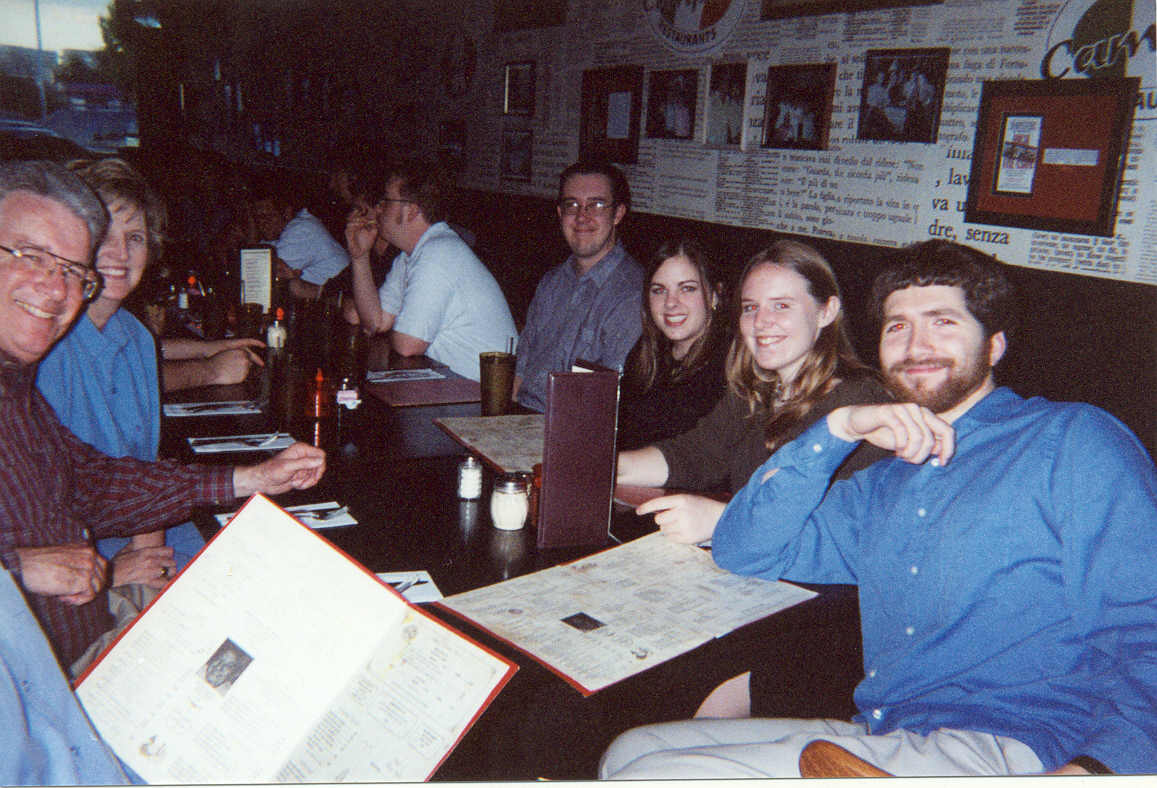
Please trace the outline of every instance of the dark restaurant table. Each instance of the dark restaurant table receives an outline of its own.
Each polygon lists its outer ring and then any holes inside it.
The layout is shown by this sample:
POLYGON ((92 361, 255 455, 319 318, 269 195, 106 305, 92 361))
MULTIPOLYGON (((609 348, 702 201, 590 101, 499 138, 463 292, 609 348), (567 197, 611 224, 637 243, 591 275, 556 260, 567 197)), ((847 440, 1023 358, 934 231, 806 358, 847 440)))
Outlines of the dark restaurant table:
MULTIPOLYGON (((587 779, 595 777, 598 758, 614 736, 635 725, 690 717, 712 687, 758 662, 773 667, 772 704, 777 716, 820 716, 848 718, 854 713, 850 691, 862 673, 855 591, 846 587, 817 587, 819 597, 754 623, 586 698, 536 661, 434 605, 423 605, 432 614, 519 664, 519 670, 433 777, 438 780, 587 779)), ((465 451, 432 423, 434 417, 479 415, 479 403, 392 408, 363 390, 361 406, 328 421, 321 430, 329 469, 317 488, 274 497, 282 506, 332 500, 348 506, 358 525, 321 530, 321 535, 374 572, 426 569, 446 597, 574 559, 654 531, 654 523, 617 507, 605 546, 537 550, 533 526, 507 533, 491 526, 488 509, 491 474, 486 470, 481 500, 464 501, 457 499, 457 467, 465 451)), ((192 455, 185 437, 266 432, 279 428, 311 443, 317 425, 307 418, 279 419, 275 404, 261 415, 164 419, 161 453, 188 461, 243 463, 257 461, 269 454, 192 455)), ((232 400, 268 393, 269 385, 254 379, 241 386, 204 388, 168 395, 169 401, 232 400)), ((219 528, 210 510, 197 515, 197 524, 208 537, 219 528)), ((371 348, 367 368, 383 368, 381 348, 371 348)), ((305 378, 309 364, 296 364, 292 374, 305 378)))

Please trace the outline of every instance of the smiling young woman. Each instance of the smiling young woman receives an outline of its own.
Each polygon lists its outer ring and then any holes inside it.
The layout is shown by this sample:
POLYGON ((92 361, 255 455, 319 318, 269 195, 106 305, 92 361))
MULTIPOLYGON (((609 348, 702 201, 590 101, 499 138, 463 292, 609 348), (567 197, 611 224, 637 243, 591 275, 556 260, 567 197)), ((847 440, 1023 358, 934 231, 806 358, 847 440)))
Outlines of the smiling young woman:
POLYGON ((619 446, 623 449, 637 448, 686 431, 714 407, 724 390, 723 368, 727 350, 727 333, 722 282, 710 256, 697 240, 685 238, 666 242, 652 255, 646 268, 642 314, 643 334, 626 359, 619 419, 619 446))

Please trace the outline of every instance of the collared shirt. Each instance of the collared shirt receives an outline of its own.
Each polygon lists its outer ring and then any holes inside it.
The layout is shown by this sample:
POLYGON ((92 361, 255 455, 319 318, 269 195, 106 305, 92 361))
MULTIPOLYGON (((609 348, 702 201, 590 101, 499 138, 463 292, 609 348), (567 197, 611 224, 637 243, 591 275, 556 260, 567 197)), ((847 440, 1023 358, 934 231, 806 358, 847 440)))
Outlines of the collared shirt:
POLYGON ((0 570, 0 754, 0 785, 122 784, 129 782, 116 758, 93 730, 55 659, 41 630, 8 572, 0 570))
MULTIPOLYGON (((84 442, 113 457, 129 456, 146 461, 156 460, 159 442, 161 410, 155 339, 138 319, 122 307, 113 313, 102 329, 98 329, 87 315, 82 315, 64 338, 59 341, 38 365, 36 385, 52 407, 61 423, 84 442)), ((173 549, 178 571, 205 545, 195 525, 190 522, 165 529, 165 543, 173 549)), ((130 541, 122 537, 106 537, 97 542, 98 551, 109 560, 130 541)))
POLYGON ((300 272, 300 279, 308 284, 322 285, 350 265, 347 251, 328 233, 323 223, 303 208, 289 221, 274 244, 279 258, 292 268, 300 272))
POLYGON ((517 374, 523 379, 517 400, 524 406, 539 411, 545 411, 545 396, 549 372, 569 371, 576 360, 580 359, 621 370, 627 355, 641 334, 643 270, 618 242, 610 252, 581 276, 577 273, 573 256, 545 274, 537 287, 517 349, 517 374))
POLYGON ((456 373, 475 380, 479 380, 479 354, 488 351, 504 351, 517 337, 517 331, 504 295, 495 278, 455 231, 446 222, 436 222, 423 233, 412 252, 398 254, 385 281, 379 290, 379 302, 384 311, 396 315, 393 330, 429 343, 424 355, 450 368, 456 373))
MULTIPOLYGON (((33 386, 35 367, 4 359, 0 363, 0 558, 9 570, 19 570, 15 548, 91 542, 93 538, 147 532, 187 517, 193 504, 224 504, 233 500, 232 467, 186 466, 170 461, 147 463, 129 457, 111 458, 79 440, 60 424, 50 406, 33 386)), ((49 596, 28 593, 29 601, 64 666, 72 663, 95 638, 112 626, 105 592, 83 606, 72 606, 49 596)))
POLYGON ((1083 754, 1124 773, 1157 772, 1157 474, 1140 441, 1114 418, 1093 406, 1022 398, 1001 387, 956 420, 956 452, 947 465, 906 463, 896 458, 881 461, 824 492, 830 472, 854 446, 832 436, 823 420, 771 457, 727 507, 714 534, 713 553, 719 566, 744 574, 825 583, 855 583, 859 586, 866 675, 854 694, 862 718, 875 733, 904 728, 920 733, 944 727, 1008 735, 1032 747, 1047 771, 1083 754), (772 467, 780 470, 764 483, 759 482, 772 467))
POLYGON ((58 342, 38 365, 36 385, 59 417, 78 438, 112 456, 131 456, 145 461, 157 458, 161 412, 155 341, 140 321, 124 309, 118 309, 100 330, 86 314, 81 315, 66 336, 58 342))

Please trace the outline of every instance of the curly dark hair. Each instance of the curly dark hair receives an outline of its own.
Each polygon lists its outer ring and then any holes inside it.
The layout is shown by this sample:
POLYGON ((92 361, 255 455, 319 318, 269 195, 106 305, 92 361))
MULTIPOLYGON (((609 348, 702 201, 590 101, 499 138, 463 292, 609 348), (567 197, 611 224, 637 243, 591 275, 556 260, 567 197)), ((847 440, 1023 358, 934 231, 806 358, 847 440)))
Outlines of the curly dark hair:
POLYGON ((949 286, 961 288, 968 311, 984 327, 986 340, 1002 330, 1008 338, 1016 327, 1016 293, 1001 264, 995 257, 961 244, 940 239, 935 239, 908 246, 901 250, 895 263, 877 276, 872 289, 871 308, 878 329, 882 325, 884 302, 891 293, 910 287, 949 286))

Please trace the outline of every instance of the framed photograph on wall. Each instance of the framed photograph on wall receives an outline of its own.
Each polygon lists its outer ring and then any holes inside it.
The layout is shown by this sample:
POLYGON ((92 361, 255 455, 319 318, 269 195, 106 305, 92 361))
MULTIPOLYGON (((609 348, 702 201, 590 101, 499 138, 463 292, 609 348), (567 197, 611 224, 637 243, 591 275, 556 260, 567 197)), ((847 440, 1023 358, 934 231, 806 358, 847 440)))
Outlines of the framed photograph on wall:
POLYGON ((527 129, 504 129, 503 136, 500 173, 503 179, 529 181, 532 175, 533 132, 527 129))
POLYGON ((649 76, 646 134, 649 138, 690 140, 694 134, 696 108, 698 97, 698 84, 699 72, 694 69, 651 72, 649 76))
POLYGON ((826 149, 836 77, 837 65, 832 63, 773 66, 769 68, 766 86, 762 147, 820 150, 826 149))
POLYGON ((531 61, 518 62, 506 64, 505 69, 503 114, 529 116, 534 114, 535 104, 535 63, 531 61))
POLYGON ((744 114, 747 73, 747 63, 739 63, 712 64, 710 73, 706 117, 706 141, 709 146, 740 148, 743 141, 744 114))
POLYGON ((580 157, 602 159, 616 163, 633 164, 637 161, 644 70, 642 66, 621 66, 584 71, 582 82, 582 100, 580 120, 580 157))
POLYGON ((867 140, 936 143, 950 48, 913 49, 867 50, 865 61, 857 138, 867 140))
POLYGON ((989 81, 983 82, 964 218, 966 222, 1113 237, 1117 203, 1130 128, 1140 82, 1139 78, 1100 78, 1090 79, 989 81))

